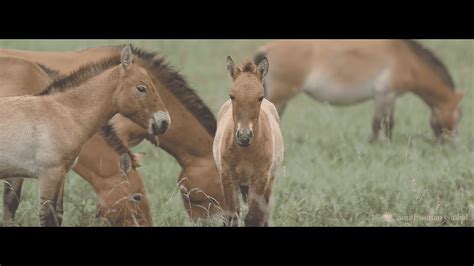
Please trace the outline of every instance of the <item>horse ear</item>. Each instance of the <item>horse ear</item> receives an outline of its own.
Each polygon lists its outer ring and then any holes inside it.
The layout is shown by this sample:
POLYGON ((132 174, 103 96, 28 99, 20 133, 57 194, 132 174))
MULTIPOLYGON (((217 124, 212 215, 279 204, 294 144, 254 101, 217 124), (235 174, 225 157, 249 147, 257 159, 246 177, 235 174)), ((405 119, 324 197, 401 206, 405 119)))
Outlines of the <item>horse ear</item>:
POLYGON ((230 56, 229 55, 226 59, 226 66, 227 70, 234 80, 240 70, 236 67, 234 62, 230 56))
POLYGON ((123 49, 121 52, 121 64, 124 68, 125 70, 132 62, 132 58, 133 60, 131 45, 129 44, 127 44, 123 49))
POLYGON ((268 60, 265 56, 259 63, 257 67, 257 73, 260 78, 261 79, 263 80, 268 72, 269 65, 268 60))
POLYGON ((126 175, 128 174, 132 167, 132 159, 131 159, 129 154, 127 153, 123 153, 120 157, 120 169, 124 175, 126 175))
POLYGON ((137 163, 137 167, 139 167, 143 161, 143 159, 146 154, 147 153, 142 152, 138 152, 140 153, 136 153, 134 154, 135 160, 137 163))

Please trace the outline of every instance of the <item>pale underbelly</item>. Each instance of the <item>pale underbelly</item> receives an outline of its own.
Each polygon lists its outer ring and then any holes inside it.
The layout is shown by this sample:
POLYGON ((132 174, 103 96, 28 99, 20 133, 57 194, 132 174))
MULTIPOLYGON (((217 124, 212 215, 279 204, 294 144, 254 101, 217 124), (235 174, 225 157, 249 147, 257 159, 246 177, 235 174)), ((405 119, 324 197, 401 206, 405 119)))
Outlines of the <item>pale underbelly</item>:
POLYGON ((373 98, 374 92, 373 88, 367 87, 341 87, 319 86, 305 87, 304 90, 308 95, 317 100, 321 102, 326 103, 333 105, 349 105, 359 103, 373 98))

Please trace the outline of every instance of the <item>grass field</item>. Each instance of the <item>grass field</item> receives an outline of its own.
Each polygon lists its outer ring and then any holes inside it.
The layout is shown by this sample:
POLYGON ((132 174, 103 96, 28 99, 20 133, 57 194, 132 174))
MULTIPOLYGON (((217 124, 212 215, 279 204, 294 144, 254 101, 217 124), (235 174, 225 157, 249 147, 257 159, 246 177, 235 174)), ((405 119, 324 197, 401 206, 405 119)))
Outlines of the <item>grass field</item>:
MULTIPOLYGON (((276 180, 272 202, 272 225, 278 226, 474 226, 474 128, 473 119, 474 97, 473 85, 474 65, 474 40, 423 40, 447 65, 457 85, 457 90, 465 90, 469 92, 462 102, 464 116, 460 126, 460 137, 451 145, 434 145, 432 132, 429 123, 430 112, 427 106, 414 95, 406 95, 397 102, 395 120, 394 138, 392 143, 381 142, 369 145, 367 141, 371 128, 373 101, 350 107, 334 107, 322 104, 302 95, 290 102, 282 119, 282 130, 285 141, 285 158, 283 166, 276 180)), ((130 42, 142 48, 159 51, 168 58, 172 65, 183 74, 215 114, 228 97, 231 81, 225 70, 225 57, 230 54, 236 63, 253 54, 256 48, 267 42, 262 40, 163 40, 158 41, 84 40, 79 41, 0 40, 0 48, 43 50, 68 50, 100 45, 130 42)), ((215 221, 208 222, 204 221, 192 222, 185 212, 176 185, 177 178, 180 168, 174 159, 164 151, 155 149, 147 143, 142 143, 133 151, 144 151, 148 154, 140 170, 145 181, 156 226, 182 226, 221 225, 215 221)), ((82 178, 71 172, 67 177, 64 220, 64 226, 86 226, 95 225, 95 212, 96 196, 91 188, 82 178)), ((38 226, 38 193, 35 180, 26 180, 21 204, 17 214, 17 224, 23 226, 38 226)), ((0 207, 0 218, 3 211, 0 207)))

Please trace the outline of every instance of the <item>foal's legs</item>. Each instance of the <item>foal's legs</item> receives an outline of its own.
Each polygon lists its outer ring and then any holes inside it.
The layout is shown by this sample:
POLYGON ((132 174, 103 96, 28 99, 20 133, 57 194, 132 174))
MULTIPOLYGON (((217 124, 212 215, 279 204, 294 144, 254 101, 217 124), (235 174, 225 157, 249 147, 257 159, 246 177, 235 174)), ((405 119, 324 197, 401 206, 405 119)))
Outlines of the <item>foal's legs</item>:
MULTIPOLYGON (((269 205, 270 201, 270 199, 273 187, 273 181, 274 183, 275 175, 271 176, 264 194, 265 202, 266 200, 267 205, 269 205)), ((264 226, 267 227, 269 226, 270 213, 270 209, 268 209, 268 210, 265 221, 264 226)))
MULTIPOLYGON (((60 224, 60 220, 57 214, 57 204, 59 196, 61 193, 61 186, 64 186, 65 171, 59 168, 48 171, 47 173, 38 177, 39 188, 40 198, 40 212, 39 210, 40 225, 44 227, 59 226, 60 224)), ((62 205, 62 198, 61 200, 60 200, 62 205)))
POLYGON ((224 224, 226 226, 238 226, 238 219, 240 212, 240 203, 238 198, 237 187, 231 177, 229 173, 221 173, 223 189, 225 201, 225 205, 224 214, 226 220, 224 224))
POLYGON ((8 182, 4 184, 3 204, 4 212, 4 220, 6 221, 15 219, 15 215, 20 203, 21 191, 24 178, 12 178, 4 181, 8 182))
POLYGON ((57 199, 56 204, 56 211, 58 223, 58 227, 62 225, 63 215, 63 200, 64 194, 65 178, 63 178, 61 182, 57 199))
POLYGON ((249 208, 248 213, 245 219, 245 226, 264 226, 265 224, 268 213, 268 202, 265 196, 266 189, 267 187, 267 183, 269 176, 264 176, 251 180, 249 197, 248 200, 249 204, 249 208))
POLYGON ((385 135, 390 141, 392 136, 392 131, 394 124, 394 106, 396 97, 395 93, 389 92, 378 92, 375 96, 374 100, 375 104, 374 115, 372 125, 372 134, 370 138, 369 137, 369 142, 373 142, 373 141, 377 140, 379 132, 383 125, 385 131, 385 135))

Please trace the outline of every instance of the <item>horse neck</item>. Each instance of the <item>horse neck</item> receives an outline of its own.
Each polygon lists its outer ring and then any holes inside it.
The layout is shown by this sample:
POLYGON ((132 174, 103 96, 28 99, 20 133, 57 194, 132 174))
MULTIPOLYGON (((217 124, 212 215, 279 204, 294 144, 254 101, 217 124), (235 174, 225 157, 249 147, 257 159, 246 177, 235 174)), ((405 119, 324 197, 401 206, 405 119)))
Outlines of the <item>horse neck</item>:
POLYGON ((206 159, 212 160, 212 149, 213 137, 207 130, 183 104, 167 89, 162 89, 160 85, 159 91, 160 95, 165 103, 172 119, 172 124, 167 133, 159 137, 160 143, 160 147, 172 155, 177 160, 181 167, 185 168, 194 165, 199 161, 206 159))
POLYGON ((455 95, 454 91, 446 85, 439 83, 431 82, 431 84, 421 84, 418 86, 414 86, 414 89, 411 91, 418 96, 432 109, 439 107, 451 101, 455 95))
POLYGON ((118 68, 113 68, 96 77, 92 78, 88 81, 73 88, 68 89, 67 91, 55 93, 51 95, 40 97, 47 97, 62 106, 74 119, 73 121, 78 125, 76 130, 81 135, 82 144, 95 134, 112 116, 118 112, 114 93, 118 87, 119 73, 118 68))
POLYGON ((134 193, 139 193, 143 195, 143 201, 139 204, 145 218, 148 222, 147 224, 151 226, 152 217, 146 192, 144 188, 143 180, 136 169, 131 169, 128 175, 128 179, 124 178, 118 168, 120 156, 112 147, 108 145, 103 136, 96 134, 85 143, 82 149, 77 163, 74 168, 74 171, 85 179, 93 188, 104 207, 106 202, 110 202, 110 196, 118 199, 126 197, 134 193), (126 180, 129 182, 122 182, 126 180))

